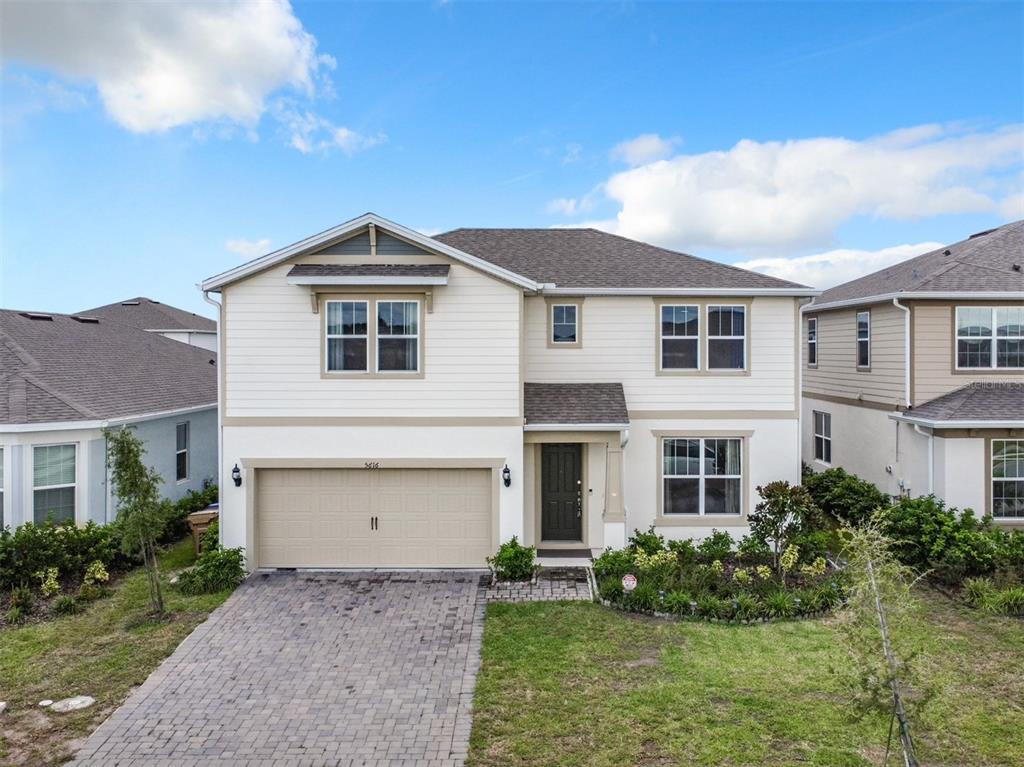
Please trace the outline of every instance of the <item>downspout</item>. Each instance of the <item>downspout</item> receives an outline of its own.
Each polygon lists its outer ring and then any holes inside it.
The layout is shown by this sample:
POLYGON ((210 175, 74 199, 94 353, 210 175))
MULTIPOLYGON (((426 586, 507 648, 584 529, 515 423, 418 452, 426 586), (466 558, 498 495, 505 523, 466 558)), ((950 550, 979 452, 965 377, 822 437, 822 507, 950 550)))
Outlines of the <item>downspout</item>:
POLYGON ((919 424, 914 424, 914 430, 919 434, 928 438, 928 471, 927 494, 931 496, 934 492, 933 486, 934 470, 934 434, 932 430, 924 431, 919 424))
POLYGON ((893 298, 893 305, 898 309, 904 312, 904 333, 905 393, 905 400, 907 409, 912 407, 911 394, 911 315, 910 308, 905 306, 900 303, 898 298, 893 298))
MULTIPOLYGON (((220 502, 224 487, 223 438, 223 393, 220 388, 223 374, 222 366, 224 362, 222 356, 221 331, 223 324, 222 304, 210 298, 209 291, 202 290, 202 294, 205 301, 217 309, 216 347, 217 351, 217 388, 218 392, 217 423, 218 451, 218 467, 217 471, 218 485, 218 512, 224 512, 220 502)), ((218 528, 220 545, 224 545, 224 526, 219 523, 218 528)))

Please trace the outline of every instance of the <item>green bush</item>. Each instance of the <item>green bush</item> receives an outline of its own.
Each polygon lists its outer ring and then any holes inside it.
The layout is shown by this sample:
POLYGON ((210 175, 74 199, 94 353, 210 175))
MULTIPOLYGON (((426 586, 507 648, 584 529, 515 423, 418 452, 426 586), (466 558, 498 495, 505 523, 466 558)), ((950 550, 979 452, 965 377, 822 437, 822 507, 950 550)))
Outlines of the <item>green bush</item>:
POLYGON ((212 550, 216 548, 220 545, 219 538, 219 524, 217 520, 213 520, 201 536, 200 541, 200 547, 202 551, 212 550))
POLYGON ((16 606, 12 606, 5 615, 5 623, 9 625, 15 625, 24 622, 25 618, 25 614, 22 609, 16 606))
POLYGON ((749 535, 744 535, 737 546, 737 555, 744 563, 749 564, 763 563, 771 561, 771 549, 767 542, 755 536, 749 535))
POLYGON ((712 594, 705 593, 697 597, 697 614, 701 617, 707 619, 723 618, 728 617, 731 611, 729 604, 723 599, 712 594))
POLYGON ((606 549, 594 562, 592 567, 596 578, 601 581, 609 577, 621 578, 625 574, 635 569, 633 557, 633 552, 627 549, 606 549))
POLYGON ((1024 615, 1024 587, 1016 586, 1004 589, 997 593, 990 609, 1001 614, 1020 617, 1024 615))
POLYGON ((692 539, 681 539, 668 541, 668 549, 675 554, 677 562, 681 569, 686 569, 691 567, 697 562, 697 549, 692 539))
POLYGON ((656 533, 652 524, 646 533, 636 529, 627 544, 627 549, 634 551, 642 551, 649 555, 653 555, 666 548, 664 537, 656 533))
POLYGON ((988 601, 995 590, 992 581, 988 578, 980 577, 978 578, 968 578, 963 582, 964 598, 972 605, 978 607, 984 606, 988 601))
POLYGON ((762 611, 762 607, 758 598, 754 594, 747 592, 741 592, 735 596, 735 618, 742 620, 753 620, 761 616, 762 611))
POLYGON ((70 615, 78 613, 81 609, 79 604, 75 597, 67 594, 59 596, 54 602, 52 609, 53 613, 57 615, 70 615))
POLYGON ((651 583, 639 583, 632 592, 626 594, 624 598, 625 604, 631 609, 642 612, 651 612, 659 608, 661 600, 659 592, 655 585, 651 583))
POLYGON ((239 548, 226 549, 218 548, 201 554, 193 568, 182 573, 179 577, 179 588, 185 595, 195 595, 219 592, 236 588, 245 578, 243 550, 239 548))
POLYGON ((79 588, 78 594, 78 598, 83 601, 94 601, 104 596, 105 592, 103 587, 91 581, 83 581, 79 588))
POLYGON ((11 607, 19 609, 24 615, 28 615, 32 613, 34 605, 34 600, 32 592, 27 586, 21 586, 14 588, 11 592, 10 603, 11 607))
POLYGON ((501 545, 495 556, 486 559, 499 579, 509 581, 524 581, 529 580, 534 576, 536 548, 532 547, 525 547, 518 542, 517 537, 513 536, 511 540, 501 545))
POLYGON ((681 616, 690 615, 692 611, 691 603, 692 599, 689 593, 679 590, 674 590, 667 593, 664 600, 664 606, 666 611, 681 616))
POLYGON ((765 612, 769 617, 776 618, 791 618, 796 612, 796 608, 795 597, 790 593, 783 590, 776 590, 767 594, 764 599, 765 612))
POLYGON ((599 586, 599 596, 604 600, 616 603, 621 601, 624 595, 624 589, 620 579, 615 576, 609 576, 602 579, 599 586))
POLYGON ((187 516, 194 512, 204 510, 213 503, 217 503, 219 496, 217 485, 212 484, 199 491, 190 491, 176 502, 166 501, 162 502, 161 514, 166 522, 159 542, 163 544, 173 543, 188 535, 189 531, 187 516))
POLYGON ((874 485, 838 467, 819 472, 805 472, 803 482, 815 504, 826 514, 837 521, 856 526, 868 520, 876 509, 887 507, 891 500, 874 485))
POLYGON ((713 529, 711 535, 703 539, 697 546, 698 555, 705 561, 724 560, 728 558, 734 547, 734 542, 729 532, 713 529))
POLYGON ((14 529, 7 528, 0 532, 0 589, 4 590, 31 583, 37 573, 56 568, 63 577, 75 580, 81 578, 90 563, 98 560, 110 569, 124 569, 132 563, 120 553, 114 530, 108 526, 99 526, 91 522, 80 528, 70 521, 59 523, 50 522, 41 524, 27 523, 14 529))

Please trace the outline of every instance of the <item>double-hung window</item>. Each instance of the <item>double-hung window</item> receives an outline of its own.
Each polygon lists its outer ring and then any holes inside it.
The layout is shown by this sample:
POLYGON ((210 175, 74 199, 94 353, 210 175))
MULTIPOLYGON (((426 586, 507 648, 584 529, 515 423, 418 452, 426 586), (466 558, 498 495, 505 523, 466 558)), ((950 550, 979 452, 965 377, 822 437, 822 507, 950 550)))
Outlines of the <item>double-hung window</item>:
POLYGON ((416 372, 419 368, 419 301, 392 301, 377 301, 377 372, 416 372))
POLYGON ((1024 369, 1024 307, 956 307, 956 369, 1024 369))
POLYGON ((367 322, 368 302, 364 300, 352 301, 328 301, 326 314, 327 330, 327 371, 332 372, 367 372, 368 348, 368 327, 367 322))
POLYGON ((184 481, 188 479, 189 473, 189 445, 190 431, 188 422, 176 424, 176 449, 175 453, 176 473, 176 481, 184 481))
POLYGON ((1024 519, 1024 440, 992 440, 992 465, 991 469, 992 495, 992 513, 994 518, 1024 519))
POLYGON ((665 437, 662 444, 663 515, 740 515, 742 511, 742 438, 665 437))
POLYGON ((831 464, 832 456, 831 425, 831 414, 819 411, 813 411, 814 443, 814 455, 816 460, 826 464, 831 464))
POLYGON ((661 337, 660 364, 662 370, 697 370, 699 366, 699 307, 695 305, 662 305, 661 310, 661 337))
POLYGON ((551 304, 551 344, 573 345, 578 343, 578 304, 551 304))
POLYGON ((76 469, 76 447, 73 443, 63 445, 39 446, 33 448, 33 458, 34 522, 41 523, 51 519, 55 521, 75 519, 76 469))
POLYGON ((708 370, 744 370, 746 366, 746 306, 710 305, 707 308, 708 370))
POLYGON ((331 373, 374 375, 416 374, 422 371, 421 322, 421 301, 417 299, 370 299, 332 299, 326 302, 325 371, 331 373))
POLYGON ((807 322, 807 362, 809 366, 817 366, 818 339, 818 322, 816 317, 810 317, 807 322))
POLYGON ((861 311, 856 313, 857 339, 857 368, 870 368, 870 345, 871 341, 870 320, 870 311, 861 311))

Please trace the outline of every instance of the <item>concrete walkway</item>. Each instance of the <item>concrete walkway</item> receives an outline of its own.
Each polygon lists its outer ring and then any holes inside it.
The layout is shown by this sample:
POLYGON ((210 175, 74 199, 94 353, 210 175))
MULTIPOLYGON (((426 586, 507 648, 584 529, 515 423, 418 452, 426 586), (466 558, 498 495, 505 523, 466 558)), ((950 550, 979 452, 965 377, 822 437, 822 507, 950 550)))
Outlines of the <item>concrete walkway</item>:
POLYGON ((216 765, 378 767, 413 764, 419 767, 458 767, 467 755, 471 721, 471 703, 479 662, 485 604, 484 575, 476 572, 422 572, 313 574, 279 573, 253 576, 201 626, 90 737, 72 764, 104 767, 216 765))

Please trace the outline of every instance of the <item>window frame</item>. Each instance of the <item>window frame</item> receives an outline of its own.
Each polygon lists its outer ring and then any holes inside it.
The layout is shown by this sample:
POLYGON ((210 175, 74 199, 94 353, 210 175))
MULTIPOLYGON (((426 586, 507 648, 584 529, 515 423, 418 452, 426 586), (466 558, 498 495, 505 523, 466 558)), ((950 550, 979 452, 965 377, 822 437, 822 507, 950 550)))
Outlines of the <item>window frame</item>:
POLYGON ((32 445, 32 520, 36 520, 36 492, 41 491, 72 488, 72 515, 70 519, 77 522, 79 505, 77 496, 79 480, 79 455, 78 442, 60 442, 58 443, 48 443, 32 445), (53 447, 73 447, 74 473, 74 482, 64 484, 37 486, 35 482, 36 456, 36 450, 53 447))
POLYGON ((807 317, 807 335, 806 339, 807 349, 807 366, 810 368, 817 368, 818 364, 818 316, 807 317), (811 359, 811 354, 813 348, 813 362, 811 359))
POLYGON ((175 473, 177 483, 184 483, 189 481, 191 465, 190 458, 190 421, 180 422, 175 424, 175 473), (185 471, 184 476, 178 476, 178 458, 182 453, 185 457, 185 471), (178 431, 181 427, 185 427, 185 448, 178 448, 178 431))
POLYGON ((658 341, 656 353, 657 359, 657 369, 659 373, 672 374, 693 374, 702 372, 703 358, 701 341, 703 329, 701 305, 697 303, 667 301, 656 305, 656 310, 658 341), (675 335, 665 336, 663 332, 663 320, 662 313, 665 308, 676 308, 695 309, 697 321, 697 335, 675 335), (693 339, 696 343, 696 350, 697 358, 695 367, 664 367, 664 343, 665 339, 693 339))
POLYGON ((325 372, 331 375, 364 375, 370 372, 371 346, 370 338, 372 301, 366 298, 333 298, 324 300, 323 323, 324 342, 323 346, 324 362, 323 367, 325 372), (367 334, 346 334, 342 333, 332 334, 329 330, 330 303, 342 304, 349 303, 355 304, 360 303, 364 304, 366 309, 367 334), (330 341, 339 339, 366 339, 366 358, 364 368, 349 370, 342 369, 338 370, 329 369, 330 359, 330 341))
POLYGON ((998 367, 998 343, 1000 339, 1007 341, 1012 340, 1018 340, 1024 343, 1024 335, 999 337, 998 333, 997 318, 997 312, 1002 309, 1022 309, 1020 305, 1004 304, 969 305, 955 305, 952 318, 952 344, 953 366, 954 372, 971 374, 984 373, 1018 372, 1024 370, 1024 366, 1010 367, 998 367), (961 366, 959 360, 959 342, 961 338, 959 331, 960 327, 959 318, 961 310, 986 310, 990 312, 991 334, 986 336, 964 336, 965 339, 978 339, 991 341, 989 364, 985 366, 961 366))
POLYGON ((707 371, 714 374, 731 373, 736 374, 748 372, 749 367, 749 351, 748 347, 749 327, 749 305, 732 303, 709 303, 704 305, 704 330, 705 358, 708 363, 707 371), (743 366, 738 368, 714 368, 710 367, 711 356, 710 351, 711 340, 733 340, 742 338, 743 346, 743 366), (710 332, 710 313, 712 309, 724 309, 743 309, 744 327, 742 336, 733 335, 727 336, 716 335, 712 336, 710 332))
MULTIPOLYGON (((397 379, 404 380, 425 378, 426 366, 426 337, 425 316, 430 305, 429 294, 419 290, 405 292, 392 290, 378 293, 354 292, 350 293, 334 290, 328 293, 317 293, 317 308, 322 317, 319 321, 321 337, 320 352, 320 379, 397 379), (417 371, 403 371, 379 370, 378 352, 377 305, 381 302, 412 302, 417 304, 417 371), (328 304, 340 302, 367 303, 367 333, 366 370, 329 370, 328 315, 328 304)), ((331 333, 330 338, 362 338, 363 336, 340 336, 331 333)), ((382 336, 386 338, 401 338, 406 336, 382 336)))
POLYGON ((546 344, 548 348, 557 348, 561 349, 570 348, 581 348, 583 344, 582 332, 583 328, 583 300, 563 297, 548 297, 546 301, 546 344), (554 316, 556 307, 575 307, 575 341, 554 341, 554 316))
POLYGON ((855 365, 858 370, 865 371, 870 371, 871 367, 871 312, 869 308, 865 310, 858 310, 855 314, 855 365), (866 317, 866 336, 861 339, 861 317, 866 317), (866 344, 866 362, 861 364, 861 344, 866 344))
MULTIPOLYGON (((656 438, 656 498, 657 502, 655 526, 678 526, 705 527, 714 523, 721 524, 728 520, 737 525, 747 524, 748 512, 747 505, 751 497, 750 478, 750 442, 754 432, 733 430, 711 431, 696 430, 682 431, 669 431, 651 430, 656 438), (665 513, 665 487, 664 458, 665 440, 684 439, 699 440, 701 456, 699 490, 699 511, 695 514, 665 513), (704 475, 703 453, 706 440, 734 439, 739 441, 740 475, 704 475), (740 494, 738 514, 726 513, 705 513, 705 478, 739 479, 740 494)), ((667 475, 671 478, 676 475, 667 475)))
POLYGON ((372 334, 374 339, 374 371, 378 376, 382 375, 400 377, 416 377, 420 374, 422 365, 422 301, 418 298, 381 298, 374 299, 373 304, 372 324, 368 315, 367 329, 370 333, 370 324, 373 326, 372 334), (414 303, 416 307, 416 334, 387 334, 382 336, 377 327, 379 306, 383 303, 414 303), (379 345, 382 338, 403 340, 416 339, 416 368, 411 370, 381 370, 380 365, 380 349, 379 345))
POLYGON ((832 467, 832 414, 825 411, 812 410, 812 438, 814 458, 816 462, 828 467, 832 467), (823 431, 819 434, 817 420, 817 416, 822 416, 822 421, 823 431), (818 441, 821 440, 822 451, 820 458, 818 452, 818 441), (828 460, 825 459, 825 445, 826 441, 828 449, 828 460))
POLYGON ((988 476, 988 484, 989 514, 994 521, 1006 524, 1024 524, 1024 515, 1014 516, 996 515, 996 482, 1019 482, 1024 484, 1024 473, 1008 477, 996 477, 994 471, 996 459, 996 444, 1012 442, 1020 444, 1020 450, 1024 452, 1024 439, 1007 437, 993 438, 989 441, 987 472, 988 476))

